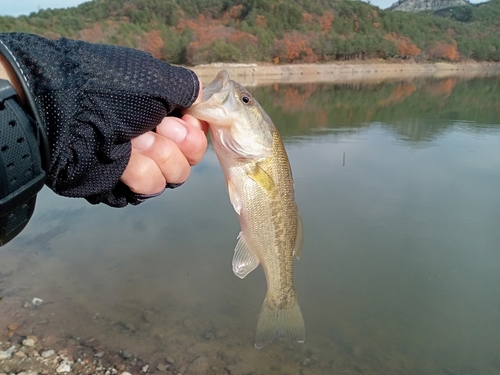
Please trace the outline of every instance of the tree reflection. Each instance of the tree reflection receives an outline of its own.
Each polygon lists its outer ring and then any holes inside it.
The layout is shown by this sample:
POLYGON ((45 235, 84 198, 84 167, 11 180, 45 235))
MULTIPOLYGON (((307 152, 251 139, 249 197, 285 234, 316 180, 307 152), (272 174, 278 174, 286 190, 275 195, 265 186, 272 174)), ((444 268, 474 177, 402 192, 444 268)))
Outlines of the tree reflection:
POLYGON ((292 84, 276 84, 253 88, 252 92, 273 120, 283 137, 293 140, 295 136, 313 136, 326 130, 351 132, 356 129, 378 124, 392 128, 404 140, 415 142, 427 141, 459 121, 461 125, 479 131, 485 128, 500 127, 500 76, 468 78, 463 77, 431 78, 409 78, 372 83, 363 82, 334 84, 326 83, 292 84))

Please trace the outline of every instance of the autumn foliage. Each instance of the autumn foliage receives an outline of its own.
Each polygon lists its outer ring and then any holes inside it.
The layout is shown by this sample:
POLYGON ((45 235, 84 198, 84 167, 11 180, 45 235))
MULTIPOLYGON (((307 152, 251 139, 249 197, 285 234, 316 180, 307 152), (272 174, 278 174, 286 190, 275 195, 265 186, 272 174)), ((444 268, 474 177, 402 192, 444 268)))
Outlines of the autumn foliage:
POLYGON ((398 55, 402 57, 413 57, 419 55, 421 51, 408 37, 402 36, 395 33, 391 33, 384 38, 393 41, 396 45, 398 51, 398 55))
POLYGON ((329 11, 325 11, 323 15, 319 19, 320 26, 323 33, 329 32, 330 31, 332 27, 332 23, 334 20, 334 15, 333 13, 329 11))
POLYGON ((428 51, 428 54, 431 58, 452 61, 457 61, 459 58, 459 54, 457 50, 457 44, 454 40, 450 45, 441 41, 437 41, 428 51))
POLYGON ((275 41, 275 45, 274 49, 275 53, 274 57, 275 61, 288 62, 294 63, 298 60, 305 62, 315 62, 319 59, 314 53, 312 49, 308 44, 308 40, 307 36, 295 31, 285 34, 282 41, 275 41))
POLYGON ((143 50, 150 53, 153 57, 158 58, 162 58, 162 48, 164 47, 164 43, 160 33, 158 30, 153 30, 144 34, 140 40, 139 47, 143 50))

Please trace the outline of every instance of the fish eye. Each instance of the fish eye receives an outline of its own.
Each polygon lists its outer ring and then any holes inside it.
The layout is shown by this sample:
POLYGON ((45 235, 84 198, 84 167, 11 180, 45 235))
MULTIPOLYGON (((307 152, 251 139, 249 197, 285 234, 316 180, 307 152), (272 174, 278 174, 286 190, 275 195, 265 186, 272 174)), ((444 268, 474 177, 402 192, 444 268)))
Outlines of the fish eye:
POLYGON ((246 104, 252 104, 252 100, 251 96, 250 96, 247 94, 242 94, 240 98, 243 103, 246 104))

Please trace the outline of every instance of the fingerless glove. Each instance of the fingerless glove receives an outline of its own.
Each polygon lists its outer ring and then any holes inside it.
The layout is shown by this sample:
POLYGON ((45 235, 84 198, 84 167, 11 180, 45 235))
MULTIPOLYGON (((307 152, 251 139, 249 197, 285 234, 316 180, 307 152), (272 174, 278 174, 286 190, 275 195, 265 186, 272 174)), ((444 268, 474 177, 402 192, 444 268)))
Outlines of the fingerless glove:
POLYGON ((47 185, 58 194, 70 197, 83 197, 93 204, 102 203, 117 207, 140 203, 143 197, 133 193, 119 180, 130 158, 131 152, 130 139, 155 128, 165 116, 192 105, 198 96, 199 82, 195 73, 185 68, 173 66, 154 58, 148 53, 124 47, 94 44, 67 39, 49 40, 36 35, 17 33, 0 33, 0 47, 3 54, 11 54, 8 60, 34 99, 35 105, 48 138, 50 159, 47 174, 47 185))

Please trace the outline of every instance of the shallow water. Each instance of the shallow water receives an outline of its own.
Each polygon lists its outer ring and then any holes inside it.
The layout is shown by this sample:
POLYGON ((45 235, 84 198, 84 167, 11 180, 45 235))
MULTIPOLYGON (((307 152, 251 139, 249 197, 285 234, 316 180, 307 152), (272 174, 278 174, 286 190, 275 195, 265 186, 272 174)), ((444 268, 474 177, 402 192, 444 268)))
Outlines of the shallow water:
POLYGON ((261 350, 253 349, 254 326, 265 294, 265 282, 261 267, 241 281, 231 273, 231 258, 240 226, 227 196, 221 170, 211 147, 186 184, 140 206, 120 209, 89 205, 83 200, 58 197, 47 189, 41 192, 34 217, 22 235, 0 250, 0 307, 41 298, 45 303, 29 315, 46 332, 76 338, 95 337, 110 348, 123 349, 154 361, 169 355, 189 373, 189 363, 199 355, 207 357, 214 374, 225 367, 236 373, 277 374, 496 374, 500 372, 500 293, 500 77, 470 79, 409 79, 371 84, 330 84, 276 85, 252 88, 252 92, 276 123, 284 139, 294 174, 297 201, 304 222, 305 240, 301 261, 295 262, 295 283, 307 328, 308 342, 302 345, 283 340, 261 350))

